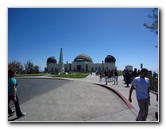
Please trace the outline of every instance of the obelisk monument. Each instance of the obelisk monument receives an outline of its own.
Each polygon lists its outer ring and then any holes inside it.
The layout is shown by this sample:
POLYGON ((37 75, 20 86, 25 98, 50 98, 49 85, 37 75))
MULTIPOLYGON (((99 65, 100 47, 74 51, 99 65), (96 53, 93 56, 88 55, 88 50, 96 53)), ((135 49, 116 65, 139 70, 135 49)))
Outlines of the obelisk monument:
POLYGON ((64 69, 63 56, 62 48, 61 47, 60 52, 59 65, 59 74, 63 74, 64 73, 64 69))

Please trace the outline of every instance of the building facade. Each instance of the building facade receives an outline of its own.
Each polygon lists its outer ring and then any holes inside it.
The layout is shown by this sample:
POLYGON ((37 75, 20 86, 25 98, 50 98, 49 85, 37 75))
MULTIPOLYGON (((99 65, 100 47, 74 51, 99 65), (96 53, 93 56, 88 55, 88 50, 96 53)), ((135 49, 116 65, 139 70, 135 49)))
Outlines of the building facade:
POLYGON ((129 65, 125 66, 125 68, 126 70, 133 71, 133 66, 129 65))
MULTIPOLYGON (((77 72, 83 72, 98 71, 102 71, 106 69, 108 70, 112 70, 116 68, 115 61, 116 63, 116 59, 113 56, 109 55, 108 54, 104 61, 101 62, 103 63, 93 63, 93 61, 91 57, 85 54, 81 54, 77 56, 76 56, 73 61, 74 62, 70 63, 66 62, 66 64, 64 64, 64 72, 74 71, 77 72)), ((60 60, 58 64, 57 61, 55 57, 53 56, 52 56, 47 59, 45 71, 51 73, 49 72, 54 72, 58 73, 60 72, 60 68, 63 69, 62 67, 59 67, 59 65, 63 64, 61 57, 63 57, 62 54, 62 50, 61 48, 60 55, 60 60)))

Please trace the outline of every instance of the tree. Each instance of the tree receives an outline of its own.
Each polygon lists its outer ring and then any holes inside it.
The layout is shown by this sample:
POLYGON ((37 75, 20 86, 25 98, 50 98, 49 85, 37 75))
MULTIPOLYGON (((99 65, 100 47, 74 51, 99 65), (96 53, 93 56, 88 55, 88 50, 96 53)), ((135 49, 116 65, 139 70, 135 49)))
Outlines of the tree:
POLYGON ((158 35, 158 8, 155 8, 151 11, 153 11, 153 15, 148 15, 148 17, 154 19, 154 20, 151 25, 149 25, 145 23, 144 22, 144 26, 148 29, 149 29, 153 32, 158 35))
POLYGON ((39 73, 39 66, 35 65, 30 61, 26 61, 28 62, 24 64, 26 73, 28 74, 39 73))
POLYGON ((22 73, 23 71, 23 64, 22 66, 21 62, 17 61, 13 61, 9 63, 8 64, 8 69, 11 69, 17 71, 17 73, 22 73))
POLYGON ((39 73, 39 66, 37 65, 34 66, 35 73, 39 73))
POLYGON ((26 73, 30 74, 33 73, 33 68, 34 66, 32 62, 30 61, 26 61, 28 62, 24 64, 26 73))
MULTIPOLYGON (((151 11, 153 11, 153 15, 148 15, 148 17, 153 19, 154 20, 151 25, 149 25, 145 23, 143 24, 147 29, 151 29, 149 30, 151 31, 158 35, 158 8, 155 8, 151 11)), ((157 47, 158 47, 158 45, 154 46, 157 47)))

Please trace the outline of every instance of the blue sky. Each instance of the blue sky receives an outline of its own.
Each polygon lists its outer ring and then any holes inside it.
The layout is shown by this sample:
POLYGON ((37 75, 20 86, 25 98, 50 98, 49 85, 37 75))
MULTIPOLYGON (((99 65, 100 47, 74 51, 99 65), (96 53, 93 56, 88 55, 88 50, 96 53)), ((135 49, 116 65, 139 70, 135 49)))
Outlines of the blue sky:
POLYGON ((30 60, 42 70, 46 67, 46 61, 48 57, 53 56, 59 61, 60 48, 63 48, 64 63, 68 62, 72 63, 75 57, 80 54, 85 54, 89 55, 92 59, 94 63, 100 63, 104 60, 107 55, 113 55, 116 59, 116 65, 119 70, 123 70, 126 65, 131 65, 135 68, 140 68, 140 64, 143 63, 143 66, 153 71, 158 72, 158 48, 153 47, 158 43, 158 36, 143 26, 144 22, 150 24, 154 21, 147 16, 152 13, 152 8, 8 8, 8 61, 10 62, 15 60, 20 62, 25 63, 30 60))

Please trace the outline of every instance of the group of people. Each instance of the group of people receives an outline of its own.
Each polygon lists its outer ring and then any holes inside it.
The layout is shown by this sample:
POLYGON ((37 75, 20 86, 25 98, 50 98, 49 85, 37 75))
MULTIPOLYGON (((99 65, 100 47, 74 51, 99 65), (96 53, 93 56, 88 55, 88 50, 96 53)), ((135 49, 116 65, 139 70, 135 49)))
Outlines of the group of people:
MULTIPOLYGON (((135 68, 133 72, 128 70, 124 70, 124 75, 123 73, 124 80, 127 85, 126 87, 129 87, 129 84, 131 84, 131 87, 129 91, 129 97, 128 99, 131 103, 132 101, 132 93, 135 88, 137 101, 138 102, 139 110, 138 114, 136 118, 136 121, 146 121, 148 113, 148 110, 150 102, 150 81, 148 77, 147 79, 148 70, 146 68, 142 68, 141 71, 137 71, 135 68)), ((118 73, 116 69, 113 71, 114 83, 114 85, 116 81, 118 85, 118 73)), ((106 69, 104 72, 104 73, 106 85, 107 85, 108 79, 110 74, 109 73, 106 69)), ((103 73, 100 73, 100 79, 102 79, 103 75, 103 73)))
POLYGON ((111 70, 109 70, 105 69, 104 71, 99 73, 100 74, 99 77, 101 82, 103 77, 105 78, 106 85, 109 83, 107 82, 111 82, 114 81, 114 85, 117 84, 118 86, 118 73, 117 69, 111 70))
POLYGON ((129 84, 131 84, 132 80, 136 77, 140 75, 140 70, 137 71, 136 67, 134 70, 134 71, 124 69, 126 70, 123 71, 123 75, 124 79, 123 79, 125 83, 127 86, 125 87, 129 87, 129 84))

